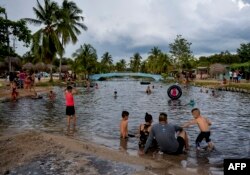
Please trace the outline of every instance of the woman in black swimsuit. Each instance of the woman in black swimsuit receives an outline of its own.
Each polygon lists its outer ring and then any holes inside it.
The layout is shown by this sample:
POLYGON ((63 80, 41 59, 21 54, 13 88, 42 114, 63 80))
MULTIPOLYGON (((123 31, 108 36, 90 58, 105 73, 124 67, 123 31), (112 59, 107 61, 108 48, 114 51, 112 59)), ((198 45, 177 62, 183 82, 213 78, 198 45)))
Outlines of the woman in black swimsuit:
POLYGON ((153 120, 152 119, 152 115, 147 113, 146 112, 145 119, 145 124, 141 124, 139 128, 139 132, 140 136, 139 139, 140 137, 139 144, 139 148, 144 148, 145 145, 150 132, 153 120))

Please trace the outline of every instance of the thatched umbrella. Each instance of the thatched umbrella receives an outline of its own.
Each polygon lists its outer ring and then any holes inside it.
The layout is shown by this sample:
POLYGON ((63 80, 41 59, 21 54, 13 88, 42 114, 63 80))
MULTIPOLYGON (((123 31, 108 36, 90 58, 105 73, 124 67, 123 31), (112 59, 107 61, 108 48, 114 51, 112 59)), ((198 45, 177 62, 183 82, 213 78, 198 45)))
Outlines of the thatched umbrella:
POLYGON ((34 67, 36 70, 41 71, 45 70, 46 69, 46 65, 42 62, 38 62, 40 63, 36 63, 34 67))
POLYGON ((211 75, 215 75, 223 73, 226 73, 226 69, 224 65, 217 63, 213 64, 210 66, 210 73, 211 75))
POLYGON ((28 70, 30 70, 34 68, 34 65, 33 64, 29 62, 29 63, 24 64, 22 68, 28 70))
POLYGON ((64 73, 69 71, 70 67, 67 65, 62 65, 61 67, 61 71, 64 72, 64 73))

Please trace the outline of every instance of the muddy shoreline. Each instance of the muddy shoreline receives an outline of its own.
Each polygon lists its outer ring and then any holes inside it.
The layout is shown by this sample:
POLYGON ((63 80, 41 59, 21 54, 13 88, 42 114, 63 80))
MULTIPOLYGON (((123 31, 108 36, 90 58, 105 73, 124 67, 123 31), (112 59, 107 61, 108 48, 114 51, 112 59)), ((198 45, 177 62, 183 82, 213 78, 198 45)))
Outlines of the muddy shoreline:
POLYGON ((0 137, 0 174, 13 174, 11 175, 20 174, 73 174, 95 175, 102 174, 100 175, 111 174, 135 174, 139 175, 144 174, 173 174, 177 175, 182 174, 196 174, 195 172, 189 171, 181 166, 170 161, 158 161, 147 156, 143 157, 133 156, 86 141, 80 141, 64 136, 54 135, 40 132, 31 131, 27 132, 24 132, 20 134, 16 134, 0 137))

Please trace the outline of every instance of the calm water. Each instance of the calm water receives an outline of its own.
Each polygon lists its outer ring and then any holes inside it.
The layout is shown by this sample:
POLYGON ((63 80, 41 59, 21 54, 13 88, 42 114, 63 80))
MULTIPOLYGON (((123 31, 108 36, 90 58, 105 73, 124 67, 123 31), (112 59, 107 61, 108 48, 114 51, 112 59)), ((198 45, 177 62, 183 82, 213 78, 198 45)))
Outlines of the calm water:
MULTIPOLYGON (((167 89, 170 84, 154 83, 155 88, 150 96, 145 93, 146 86, 140 85, 139 81, 135 81, 127 79, 122 79, 104 82, 99 82, 99 89, 92 88, 89 92, 84 88, 79 88, 80 94, 75 96, 75 101, 77 118, 77 131, 74 135, 74 138, 88 140, 110 147, 114 149, 118 149, 122 146, 126 148, 129 154, 137 154, 137 138, 130 138, 128 143, 120 143, 119 134, 119 124, 121 117, 121 110, 127 110, 130 112, 129 123, 129 131, 132 135, 137 132, 139 124, 144 122, 144 116, 146 112, 152 114, 156 124, 158 120, 159 112, 167 112, 170 123, 181 124, 192 118, 191 113, 192 106, 186 105, 191 99, 195 99, 195 106, 200 108, 203 115, 208 117, 213 123, 211 128, 212 132, 211 140, 215 143, 216 150, 210 153, 204 152, 196 153, 194 146, 195 140, 199 132, 197 125, 187 129, 190 140, 191 149, 188 155, 177 158, 178 161, 185 160, 182 164, 187 164, 188 168, 207 167, 198 170, 203 173, 209 171, 213 174, 222 174, 222 167, 223 159, 231 157, 240 158, 250 158, 250 95, 238 93, 224 92, 217 92, 219 97, 215 98, 205 93, 200 93, 198 88, 192 87, 183 90, 183 95, 179 101, 171 101, 167 95, 167 89), (118 97, 114 99, 113 94, 115 88, 118 92, 118 97)), ((50 103, 46 96, 41 100, 21 99, 16 103, 12 102, 0 104, 0 134, 25 130, 34 129, 41 130, 52 133, 65 134, 66 130, 66 122, 63 92, 62 88, 58 87, 54 89, 57 94, 56 102, 50 103)), ((164 155, 164 159, 169 157, 164 155)))

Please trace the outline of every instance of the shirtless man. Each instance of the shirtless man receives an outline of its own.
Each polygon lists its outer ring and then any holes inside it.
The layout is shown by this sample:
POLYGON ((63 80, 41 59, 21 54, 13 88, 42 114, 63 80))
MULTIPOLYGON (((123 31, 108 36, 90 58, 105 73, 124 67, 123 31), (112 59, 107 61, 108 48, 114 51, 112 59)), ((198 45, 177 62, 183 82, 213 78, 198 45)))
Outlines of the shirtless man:
POLYGON ((129 112, 125 111, 123 111, 122 114, 122 119, 120 123, 120 134, 122 139, 124 139, 128 138, 128 122, 129 112))
POLYGON ((205 137, 207 144, 208 142, 208 149, 211 150, 212 150, 214 146, 209 137, 210 137, 210 130, 209 126, 212 124, 211 121, 206 118, 202 116, 201 117, 200 110, 197 108, 195 108, 191 111, 194 118, 195 119, 193 119, 186 123, 182 126, 183 128, 188 127, 191 125, 199 124, 198 125, 198 126, 200 130, 201 131, 196 140, 196 146, 197 150, 200 150, 200 144, 205 137))

